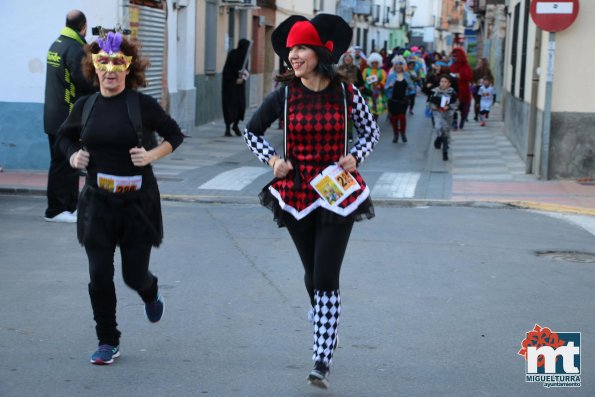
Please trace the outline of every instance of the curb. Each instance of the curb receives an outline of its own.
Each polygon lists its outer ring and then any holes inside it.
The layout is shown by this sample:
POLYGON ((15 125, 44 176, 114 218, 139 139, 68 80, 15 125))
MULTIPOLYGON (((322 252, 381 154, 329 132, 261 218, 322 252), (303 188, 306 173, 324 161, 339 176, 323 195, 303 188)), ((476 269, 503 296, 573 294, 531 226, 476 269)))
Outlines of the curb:
POLYGON ((188 203, 211 204, 251 204, 260 205, 259 199, 255 196, 226 196, 192 195, 170 194, 161 194, 160 196, 162 201, 166 201, 188 203))
POLYGON ((509 206, 524 209, 528 209, 559 213, 584 215, 595 216, 595 210, 587 208, 564 205, 547 203, 543 203, 526 201, 513 201, 508 203, 509 206))
POLYGON ((39 196, 46 196, 46 189, 42 189, 33 187, 11 186, 0 186, 0 194, 30 195, 39 196))
MULTIPOLYGON (((373 199, 373 204, 382 207, 401 207, 405 208, 433 206, 434 207, 460 207, 483 208, 491 209, 494 208, 511 208, 539 210, 549 212, 595 216, 595 210, 581 207, 534 202, 522 201, 467 201, 445 200, 421 199, 384 199, 373 199)), ((217 204, 245 204, 260 205, 258 198, 250 196, 226 196, 186 195, 166 194, 162 194, 161 199, 165 201, 192 203, 217 204)))
MULTIPOLYGON (((582 207, 557 204, 535 202, 529 201, 467 201, 445 200, 421 199, 373 199, 373 203, 378 206, 391 207, 422 207, 426 206, 443 207, 499 208, 508 207, 512 208, 536 210, 557 213, 595 216, 595 209, 591 209, 582 207)), ((212 204, 260 205, 258 198, 255 196, 225 196, 203 195, 160 194, 162 201, 189 203, 212 204)), ((46 192, 45 189, 11 186, 2 186, 0 189, 0 194, 40 196, 45 196, 46 192)))

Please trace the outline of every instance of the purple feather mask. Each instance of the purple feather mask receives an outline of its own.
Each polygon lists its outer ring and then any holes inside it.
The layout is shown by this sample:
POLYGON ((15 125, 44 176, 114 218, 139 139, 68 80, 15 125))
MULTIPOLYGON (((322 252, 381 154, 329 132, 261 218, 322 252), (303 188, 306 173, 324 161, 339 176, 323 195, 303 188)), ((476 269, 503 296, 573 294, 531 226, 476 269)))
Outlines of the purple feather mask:
POLYGON ((122 43, 123 39, 122 35, 118 32, 109 32, 105 38, 99 38, 97 41, 101 51, 96 54, 92 54, 93 63, 96 70, 110 72, 120 72, 128 70, 132 61, 132 56, 127 56, 121 52, 120 47, 122 43))
POLYGON ((113 33, 115 32, 108 32, 106 39, 100 38, 97 40, 99 47, 106 53, 110 55, 119 51, 120 51, 120 46, 123 40, 122 36, 119 32, 113 33))

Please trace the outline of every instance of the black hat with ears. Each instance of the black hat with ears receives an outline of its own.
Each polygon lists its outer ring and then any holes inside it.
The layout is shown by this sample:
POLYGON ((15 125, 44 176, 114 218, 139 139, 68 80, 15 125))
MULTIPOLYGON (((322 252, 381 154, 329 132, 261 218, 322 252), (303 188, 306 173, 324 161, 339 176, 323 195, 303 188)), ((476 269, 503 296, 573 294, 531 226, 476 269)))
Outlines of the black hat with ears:
POLYGON ((274 51, 289 65, 289 54, 290 48, 296 45, 303 45, 327 48, 331 54, 332 63, 338 63, 339 59, 344 52, 348 49, 352 39, 353 33, 351 28, 344 19, 338 16, 330 14, 319 14, 310 20, 302 16, 295 15, 288 18, 279 25, 272 33, 272 43, 274 51))

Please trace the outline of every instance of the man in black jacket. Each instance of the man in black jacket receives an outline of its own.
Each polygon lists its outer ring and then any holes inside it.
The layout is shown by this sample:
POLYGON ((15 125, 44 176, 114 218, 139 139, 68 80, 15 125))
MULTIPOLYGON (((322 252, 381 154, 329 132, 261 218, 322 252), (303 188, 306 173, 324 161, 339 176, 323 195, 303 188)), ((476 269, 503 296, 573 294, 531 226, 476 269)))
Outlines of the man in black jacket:
POLYGON ((66 19, 66 26, 61 30, 60 35, 48 50, 44 112, 44 129, 48 137, 50 149, 50 167, 48 173, 47 195, 48 205, 45 214, 45 221, 76 223, 76 211, 79 188, 79 171, 71 167, 68 160, 61 154, 53 148, 57 131, 72 109, 74 102, 80 97, 95 91, 90 83, 84 79, 81 69, 81 60, 84 54, 85 36, 87 29, 86 17, 81 11, 73 10, 68 13, 66 19))

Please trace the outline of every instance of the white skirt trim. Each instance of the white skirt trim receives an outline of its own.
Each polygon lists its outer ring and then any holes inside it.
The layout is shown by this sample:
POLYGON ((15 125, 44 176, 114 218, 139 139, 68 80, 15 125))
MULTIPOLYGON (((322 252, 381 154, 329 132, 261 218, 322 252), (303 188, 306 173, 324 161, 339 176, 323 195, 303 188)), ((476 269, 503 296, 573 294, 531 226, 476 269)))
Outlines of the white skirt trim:
POLYGON ((321 198, 319 198, 309 206, 300 211, 288 204, 284 202, 279 192, 270 185, 269 190, 273 196, 277 199, 281 209, 289 213, 297 220, 301 220, 319 207, 324 208, 332 212, 345 217, 355 211, 359 206, 362 203, 370 196, 370 191, 368 185, 366 187, 353 203, 344 208, 337 206, 333 206, 329 204, 321 198))

